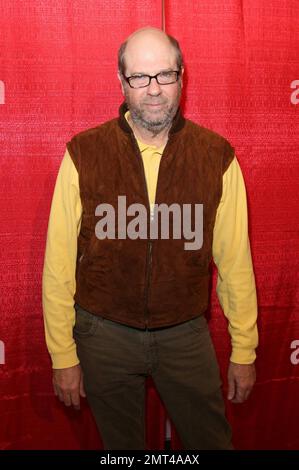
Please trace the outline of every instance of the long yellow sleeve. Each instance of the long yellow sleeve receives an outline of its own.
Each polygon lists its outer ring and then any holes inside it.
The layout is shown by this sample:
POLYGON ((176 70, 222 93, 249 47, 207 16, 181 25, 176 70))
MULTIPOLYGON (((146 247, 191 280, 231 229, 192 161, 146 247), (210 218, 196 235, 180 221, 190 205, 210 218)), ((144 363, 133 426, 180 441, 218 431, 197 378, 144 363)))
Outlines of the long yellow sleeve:
POLYGON ((79 364, 72 330, 75 322, 74 297, 76 285, 75 276, 77 249, 77 237, 80 230, 82 207, 79 193, 78 174, 70 156, 66 151, 60 167, 53 196, 49 221, 43 275, 43 305, 46 341, 52 360, 53 368, 64 368, 79 364))
POLYGON ((256 323, 257 315, 257 306, 255 282, 248 233, 248 226, 246 192, 243 177, 236 156, 223 176, 223 189, 221 201, 218 207, 214 229, 213 252, 213 257, 218 269, 218 275, 216 291, 225 315, 228 319, 232 345, 231 361, 240 364, 249 364, 255 361, 255 351, 258 341, 258 336, 256 323))

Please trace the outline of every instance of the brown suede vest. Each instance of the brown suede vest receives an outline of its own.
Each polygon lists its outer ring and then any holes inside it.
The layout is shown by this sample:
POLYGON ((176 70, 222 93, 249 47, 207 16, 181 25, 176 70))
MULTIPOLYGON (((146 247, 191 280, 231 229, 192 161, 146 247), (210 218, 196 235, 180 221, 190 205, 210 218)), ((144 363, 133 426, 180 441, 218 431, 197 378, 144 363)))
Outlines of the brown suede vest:
MULTIPOLYGON (((98 239, 95 233, 95 227, 100 218, 95 215, 95 208, 101 203, 113 204, 117 213, 118 195, 126 196, 126 206, 137 202, 147 207, 148 215, 150 210, 142 158, 134 135, 124 116, 127 106, 122 104, 119 117, 97 127, 80 133, 72 138, 67 147, 79 174, 80 193, 83 210, 81 229, 78 240, 75 301, 86 310, 114 321, 139 328, 154 328, 178 324, 203 313, 208 306, 209 266, 212 256, 213 231, 217 209, 222 193, 222 178, 234 156, 233 148, 224 138, 184 118, 179 109, 174 120, 160 163, 155 204, 203 204, 203 246, 198 250, 184 250, 185 239, 139 239, 119 239, 116 232, 116 239, 98 239)), ((170 223, 170 236, 172 231, 170 223)))

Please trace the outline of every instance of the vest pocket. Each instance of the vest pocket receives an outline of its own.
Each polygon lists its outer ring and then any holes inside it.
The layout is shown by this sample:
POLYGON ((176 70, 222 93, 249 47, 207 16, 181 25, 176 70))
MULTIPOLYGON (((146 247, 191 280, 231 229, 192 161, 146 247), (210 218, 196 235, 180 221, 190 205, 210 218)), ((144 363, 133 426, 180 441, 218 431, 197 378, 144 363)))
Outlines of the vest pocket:
POLYGON ((94 234, 93 233, 90 239, 84 249, 78 261, 79 267, 84 263, 92 258, 94 247, 97 241, 96 235, 94 234))

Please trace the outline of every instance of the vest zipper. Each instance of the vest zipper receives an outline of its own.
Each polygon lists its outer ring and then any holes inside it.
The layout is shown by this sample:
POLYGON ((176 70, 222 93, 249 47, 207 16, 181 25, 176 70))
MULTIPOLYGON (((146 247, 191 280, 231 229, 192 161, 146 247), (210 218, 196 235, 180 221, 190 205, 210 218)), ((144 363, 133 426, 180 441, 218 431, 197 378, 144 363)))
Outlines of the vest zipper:
POLYGON ((152 258, 152 252, 153 244, 152 240, 149 240, 148 245, 148 251, 147 270, 146 282, 145 291, 145 318, 146 328, 148 328, 149 311, 148 308, 148 296, 151 278, 152 258))
MULTIPOLYGON (((148 320, 149 316, 148 303, 148 296, 151 278, 152 256, 153 242, 150 238, 148 241, 147 253, 146 268, 145 282, 144 297, 144 305, 145 325, 148 329, 148 320)), ((151 212, 150 203, 145 174, 143 161, 141 153, 137 141, 132 131, 131 137, 134 145, 137 151, 138 158, 141 168, 143 179, 143 183, 145 190, 147 196, 148 210, 149 217, 151 217, 151 212)), ((163 152, 162 157, 165 152, 165 150, 168 145, 170 138, 169 138, 163 152)), ((158 183, 160 170, 158 173, 157 186, 158 189, 158 183)))
MULTIPOLYGON (((152 246, 153 242, 149 239, 147 243, 146 269, 145 276, 144 302, 144 309, 145 323, 146 329, 148 326, 148 320, 149 316, 148 305, 148 297, 150 282, 151 275, 152 257, 152 246)), ((148 214, 151 218, 151 213, 149 196, 147 186, 142 156, 137 142, 133 133, 132 133, 131 137, 133 141, 135 148, 137 151, 138 159, 141 169, 143 184, 147 198, 148 214)))

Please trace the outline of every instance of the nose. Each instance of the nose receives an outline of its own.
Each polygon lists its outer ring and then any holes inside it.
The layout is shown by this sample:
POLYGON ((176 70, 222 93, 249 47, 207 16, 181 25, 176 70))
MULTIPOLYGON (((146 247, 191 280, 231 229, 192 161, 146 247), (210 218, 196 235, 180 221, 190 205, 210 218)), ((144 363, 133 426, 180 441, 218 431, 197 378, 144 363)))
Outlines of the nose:
POLYGON ((161 88, 156 79, 157 78, 151 78, 151 80, 149 86, 148 85, 147 90, 148 94, 155 96, 158 96, 161 92, 161 88))

